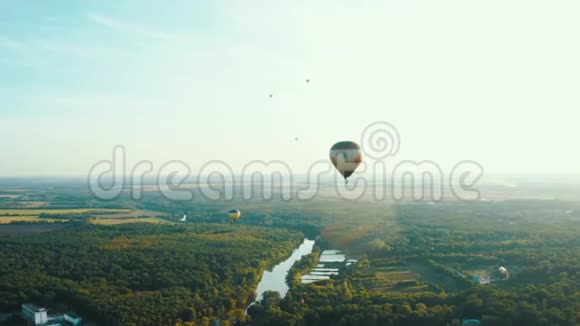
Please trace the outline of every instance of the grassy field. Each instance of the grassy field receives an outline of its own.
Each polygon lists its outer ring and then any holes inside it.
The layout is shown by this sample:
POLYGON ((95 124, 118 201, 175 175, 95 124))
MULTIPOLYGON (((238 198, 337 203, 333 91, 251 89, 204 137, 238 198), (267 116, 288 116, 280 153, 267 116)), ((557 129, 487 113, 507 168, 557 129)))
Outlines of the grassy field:
POLYGON ((10 224, 0 224, 0 234, 19 234, 34 233, 38 233, 49 232, 59 230, 66 228, 66 224, 55 224, 44 223, 40 224, 30 224, 26 225, 10 224))
POLYGON ((157 218, 154 217, 150 218, 95 218, 90 220, 89 223, 99 225, 115 225, 135 223, 144 223, 163 224, 167 224, 172 222, 157 218))
POLYGON ((23 196, 21 195, 16 195, 8 194, 10 195, 1 194, 0 197, 1 198, 15 199, 21 197, 23 196))
POLYGON ((432 284, 438 285, 443 288, 447 291, 455 291, 461 289, 456 280, 449 276, 441 272, 437 271, 423 263, 414 262, 408 264, 410 269, 414 272, 420 275, 422 279, 432 284))
POLYGON ((8 224, 14 222, 46 222, 50 223, 55 222, 63 222, 68 220, 66 219, 54 219, 40 218, 37 216, 0 216, 0 224, 8 224))
POLYGON ((0 209, 0 224, 8 224, 14 222, 44 222, 48 223, 57 222, 65 222, 69 220, 66 215, 77 215, 81 214, 90 216, 89 223, 101 225, 114 225, 134 223, 149 223, 160 224, 169 222, 160 218, 167 214, 148 210, 111 209, 77 208, 75 209, 0 209), (40 217, 41 214, 58 216, 60 218, 54 218, 40 217))
POLYGON ((123 211, 101 212, 98 213, 93 217, 100 218, 123 219, 128 218, 132 218, 155 217, 160 217, 167 216, 167 213, 158 212, 150 210, 131 210, 129 211, 123 211))
POLYGON ((394 263, 384 260, 376 260, 368 267, 355 266, 356 273, 352 283, 366 289, 370 292, 379 293, 405 293, 427 291, 431 287, 421 275, 404 264, 394 263))
POLYGON ((68 214, 93 214, 97 215, 106 214, 127 214, 133 212, 128 209, 104 209, 82 208, 78 208, 76 209, 0 209, 0 216, 9 216, 13 215, 22 216, 37 216, 41 214, 63 215, 68 214))
POLYGON ((45 207, 50 204, 47 202, 41 201, 31 202, 20 202, 19 205, 22 209, 40 209, 45 207))

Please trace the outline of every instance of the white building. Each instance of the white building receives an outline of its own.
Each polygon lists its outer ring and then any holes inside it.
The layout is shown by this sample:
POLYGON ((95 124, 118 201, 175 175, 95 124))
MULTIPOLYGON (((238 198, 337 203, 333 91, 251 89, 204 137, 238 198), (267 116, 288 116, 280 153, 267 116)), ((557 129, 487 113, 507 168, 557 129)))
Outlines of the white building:
POLYGON ((43 325, 47 324, 48 320, 47 310, 44 308, 40 308, 33 304, 22 304, 22 313, 24 317, 30 324, 35 325, 43 325))
POLYGON ((74 313, 68 313, 52 315, 48 315, 46 308, 40 308, 33 304, 22 304, 22 315, 27 321, 29 325, 40 326, 56 326, 71 325, 76 326, 82 324, 82 318, 74 313))

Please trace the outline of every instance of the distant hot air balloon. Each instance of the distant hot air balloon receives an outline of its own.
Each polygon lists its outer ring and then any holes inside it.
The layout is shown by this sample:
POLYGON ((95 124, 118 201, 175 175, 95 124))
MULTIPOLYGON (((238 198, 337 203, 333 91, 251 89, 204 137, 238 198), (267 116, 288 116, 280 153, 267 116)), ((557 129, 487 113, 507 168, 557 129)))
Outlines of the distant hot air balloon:
POLYGON ((228 214, 230 218, 231 218, 233 222, 237 221, 240 217, 241 216, 241 212, 239 210, 235 209, 234 209, 230 211, 229 210, 228 214))
POLYGON ((506 279, 510 278, 509 277, 509 273, 507 269, 505 267, 501 266, 501 268, 500 266, 498 270, 500 274, 501 275, 506 279))
POLYGON ((348 179, 354 172, 358 167, 362 161, 361 154, 360 146, 356 143, 351 141, 342 141, 333 145, 330 150, 330 159, 333 165, 344 178, 346 183, 348 183, 348 179))

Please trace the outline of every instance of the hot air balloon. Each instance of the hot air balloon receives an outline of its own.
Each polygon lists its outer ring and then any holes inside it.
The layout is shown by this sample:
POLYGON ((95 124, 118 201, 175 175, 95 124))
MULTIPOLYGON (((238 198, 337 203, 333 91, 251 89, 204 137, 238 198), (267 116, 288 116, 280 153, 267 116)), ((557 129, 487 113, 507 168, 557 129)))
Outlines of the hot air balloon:
POLYGON ((501 266, 498 270, 500 274, 504 279, 508 279, 509 277, 509 273, 507 269, 505 267, 501 266))
POLYGON ((230 218, 231 218, 233 222, 237 221, 240 217, 241 216, 241 212, 239 210, 235 209, 234 209, 230 211, 229 210, 228 214, 230 218))
POLYGON ((362 161, 361 154, 360 146, 356 143, 351 141, 342 141, 333 145, 330 150, 330 160, 334 166, 344 178, 346 183, 348 183, 348 179, 354 172, 358 167, 362 161))

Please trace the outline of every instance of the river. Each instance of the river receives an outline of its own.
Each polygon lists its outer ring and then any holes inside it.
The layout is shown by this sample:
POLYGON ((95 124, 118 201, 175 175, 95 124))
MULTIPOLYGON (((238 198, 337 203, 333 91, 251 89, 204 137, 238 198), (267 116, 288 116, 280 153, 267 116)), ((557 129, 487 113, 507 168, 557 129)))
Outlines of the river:
POLYGON ((275 291, 279 293, 282 298, 284 298, 289 289, 289 288, 286 282, 286 276, 291 267, 304 256, 309 254, 312 252, 315 242, 314 240, 304 239, 303 243, 297 248, 293 252, 289 258, 275 266, 271 271, 264 271, 262 278, 258 285, 256 301, 249 306, 263 299, 262 298, 265 291, 275 291))

